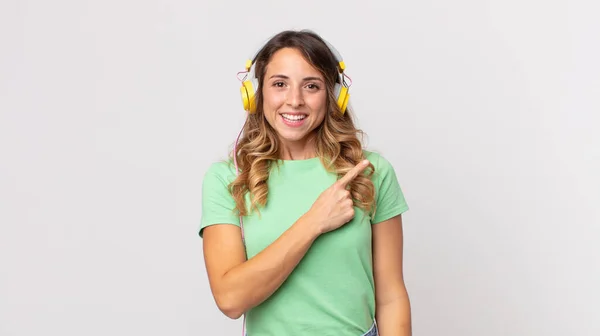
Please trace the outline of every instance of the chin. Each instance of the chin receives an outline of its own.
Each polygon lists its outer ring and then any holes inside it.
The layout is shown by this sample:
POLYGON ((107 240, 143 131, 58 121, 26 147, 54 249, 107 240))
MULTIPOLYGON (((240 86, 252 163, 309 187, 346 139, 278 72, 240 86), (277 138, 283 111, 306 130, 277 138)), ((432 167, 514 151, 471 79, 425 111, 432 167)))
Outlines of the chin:
POLYGON ((280 137, 283 141, 292 142, 300 141, 306 138, 307 134, 306 132, 302 131, 295 131, 290 132, 289 130, 285 130, 282 132, 278 132, 280 137))

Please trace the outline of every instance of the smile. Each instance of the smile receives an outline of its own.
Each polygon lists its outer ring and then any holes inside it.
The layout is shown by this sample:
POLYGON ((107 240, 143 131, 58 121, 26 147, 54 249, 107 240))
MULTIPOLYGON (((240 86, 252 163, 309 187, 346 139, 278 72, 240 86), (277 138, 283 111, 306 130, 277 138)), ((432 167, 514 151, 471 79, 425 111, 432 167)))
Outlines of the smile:
POLYGON ((288 127, 296 128, 297 127, 301 127, 305 122, 307 118, 307 115, 303 114, 296 114, 282 113, 281 116, 283 124, 284 124, 288 127))
POLYGON ((281 114, 284 119, 291 121, 297 121, 305 119, 308 116, 304 115, 297 115, 287 114, 283 113, 285 114, 281 114))

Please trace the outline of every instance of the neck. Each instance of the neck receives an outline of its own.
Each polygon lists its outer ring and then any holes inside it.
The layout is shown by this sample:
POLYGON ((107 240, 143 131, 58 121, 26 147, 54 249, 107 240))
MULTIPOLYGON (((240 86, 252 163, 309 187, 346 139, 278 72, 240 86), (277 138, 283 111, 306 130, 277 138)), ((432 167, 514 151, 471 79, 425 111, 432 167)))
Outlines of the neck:
POLYGON ((313 158, 316 156, 315 146, 312 138, 310 139, 304 139, 297 141, 292 142, 281 140, 281 160, 303 160, 313 158))

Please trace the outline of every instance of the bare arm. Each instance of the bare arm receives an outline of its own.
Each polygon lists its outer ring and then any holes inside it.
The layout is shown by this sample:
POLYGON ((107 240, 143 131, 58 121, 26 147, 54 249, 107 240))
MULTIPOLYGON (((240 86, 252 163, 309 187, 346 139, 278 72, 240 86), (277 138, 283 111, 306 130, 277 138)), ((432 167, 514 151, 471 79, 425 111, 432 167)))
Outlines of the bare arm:
POLYGON ((213 225, 204 229, 204 256, 211 288, 216 302, 220 310, 230 318, 237 319, 247 310, 259 304, 277 290, 304 256, 319 234, 314 225, 309 224, 306 217, 302 217, 295 223, 274 242, 247 262, 241 236, 241 231, 239 227, 231 225, 213 225))
POLYGON ((345 186, 369 165, 367 160, 356 166, 319 196, 309 211, 300 218, 274 242, 255 256, 246 261, 240 227, 229 224, 216 224, 204 228, 204 257, 212 292, 219 309, 230 318, 237 319, 249 309, 261 303, 276 291, 287 278, 304 256, 316 238, 321 234, 339 228, 354 217, 353 202, 345 186))
POLYGON ((403 278, 403 241, 402 218, 401 214, 383 222, 373 225, 373 253, 376 299, 376 318, 381 336, 408 336, 412 335, 410 302, 403 278))

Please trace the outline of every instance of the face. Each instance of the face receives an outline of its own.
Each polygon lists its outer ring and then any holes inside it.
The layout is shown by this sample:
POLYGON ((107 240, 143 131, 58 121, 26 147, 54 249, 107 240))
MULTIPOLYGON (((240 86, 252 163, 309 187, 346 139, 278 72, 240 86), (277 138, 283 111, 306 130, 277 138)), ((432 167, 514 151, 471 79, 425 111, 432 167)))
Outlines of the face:
POLYGON ((289 143, 306 141, 315 129, 323 122, 326 111, 327 93, 324 78, 317 69, 307 62, 298 50, 291 48, 283 48, 274 53, 270 61, 267 65, 262 88, 264 113, 268 122, 276 131, 283 142, 289 143))

